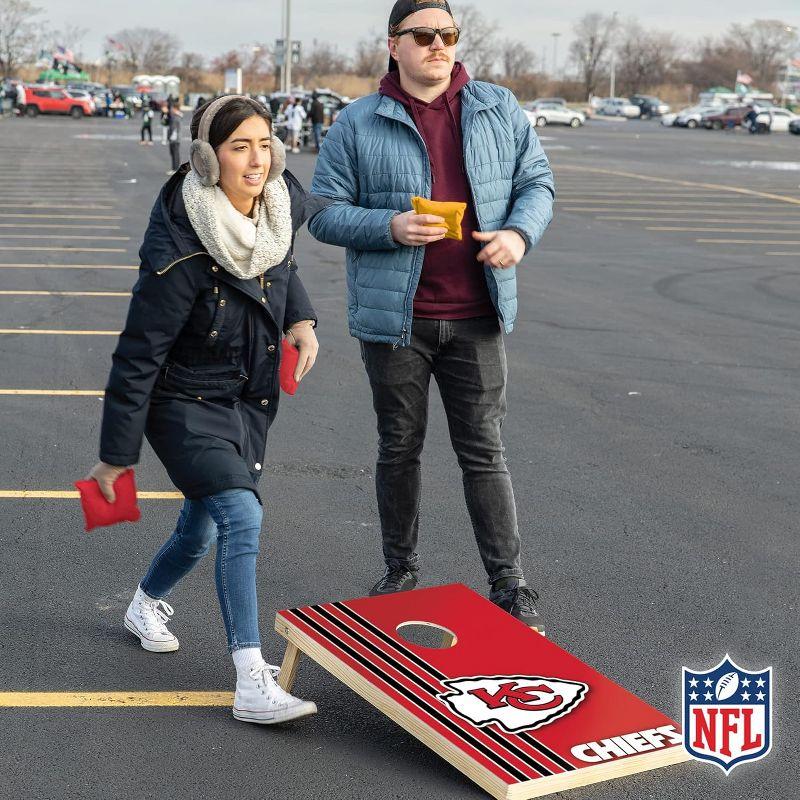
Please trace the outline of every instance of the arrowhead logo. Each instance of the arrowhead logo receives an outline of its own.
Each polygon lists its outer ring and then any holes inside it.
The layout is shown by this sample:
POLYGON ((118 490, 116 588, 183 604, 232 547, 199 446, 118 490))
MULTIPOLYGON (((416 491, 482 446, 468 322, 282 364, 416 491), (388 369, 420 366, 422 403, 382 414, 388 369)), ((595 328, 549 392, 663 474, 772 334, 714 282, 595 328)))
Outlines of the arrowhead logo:
POLYGON ((450 691, 437 695, 458 715, 479 726, 495 723, 509 733, 513 733, 542 727, 572 711, 585 697, 589 687, 585 683, 538 676, 474 676, 443 681, 450 691))

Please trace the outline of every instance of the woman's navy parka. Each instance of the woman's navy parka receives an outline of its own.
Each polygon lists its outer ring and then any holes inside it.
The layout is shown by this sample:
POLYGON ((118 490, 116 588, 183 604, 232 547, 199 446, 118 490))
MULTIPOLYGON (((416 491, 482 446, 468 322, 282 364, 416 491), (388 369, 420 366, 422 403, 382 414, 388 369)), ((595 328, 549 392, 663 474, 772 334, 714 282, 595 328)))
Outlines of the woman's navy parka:
MULTIPOLYGON (((127 466, 138 463, 142 439, 145 435, 177 488, 188 498, 195 499, 232 488, 250 488, 258 495, 256 484, 262 470, 268 430, 276 415, 280 391, 278 375, 281 334, 297 321, 316 318, 290 249, 283 261, 259 278, 241 280, 215 264, 193 229, 184 206, 181 188, 189 166, 185 165, 164 186, 154 206, 140 253, 140 276, 134 288, 125 328, 118 342, 106 391, 101 432, 100 459, 110 465, 127 466)), ((289 171, 282 173, 290 193, 293 234, 329 201, 309 195, 289 171)))

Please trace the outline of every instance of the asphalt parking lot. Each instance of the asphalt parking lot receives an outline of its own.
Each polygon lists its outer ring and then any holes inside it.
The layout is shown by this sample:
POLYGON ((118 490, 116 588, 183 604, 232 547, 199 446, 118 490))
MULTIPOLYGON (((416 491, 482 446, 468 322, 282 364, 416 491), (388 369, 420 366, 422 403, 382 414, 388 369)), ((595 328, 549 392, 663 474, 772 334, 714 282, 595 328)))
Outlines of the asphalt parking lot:
MULTIPOLYGON (((775 669, 774 745, 769 757, 725 775, 713 766, 692 762, 563 793, 574 800, 752 800, 795 798, 800 767, 795 742, 800 734, 796 697, 800 644, 797 630, 800 367, 800 137, 666 129, 653 122, 612 122, 539 130, 558 179, 557 217, 541 244, 519 268, 520 316, 508 343, 510 412, 503 432, 518 502, 528 579, 540 592, 551 639, 679 721, 681 666, 707 669, 728 653, 743 667, 775 669)), ((320 714, 296 724, 267 729, 233 721, 225 694, 220 703, 196 707, 23 707, 7 693, 231 692, 234 680, 213 585, 213 562, 204 563, 171 597, 181 650, 161 657, 144 652, 120 622, 151 555, 172 529, 180 502, 160 465, 147 447, 137 473, 143 518, 139 523, 85 533, 72 486, 96 461, 102 392, 136 272, 138 247, 169 160, 166 146, 139 147, 136 121, 41 119, 0 120, 0 530, 0 623, 0 797, 73 798, 479 798, 487 796, 462 775, 311 662, 302 662, 295 691, 318 702, 320 714)), ((264 481, 266 507, 259 580, 265 656, 279 662, 283 643, 271 629, 275 610, 363 595, 380 572, 378 520, 373 498, 374 421, 366 376, 346 325, 343 253, 301 234, 296 257, 320 319, 320 360, 296 397, 285 401, 270 437, 264 481)), ((460 582, 486 592, 444 418, 434 392, 425 454, 421 541, 422 585, 460 582)), ((309 186, 315 156, 290 156, 290 168, 309 186)))

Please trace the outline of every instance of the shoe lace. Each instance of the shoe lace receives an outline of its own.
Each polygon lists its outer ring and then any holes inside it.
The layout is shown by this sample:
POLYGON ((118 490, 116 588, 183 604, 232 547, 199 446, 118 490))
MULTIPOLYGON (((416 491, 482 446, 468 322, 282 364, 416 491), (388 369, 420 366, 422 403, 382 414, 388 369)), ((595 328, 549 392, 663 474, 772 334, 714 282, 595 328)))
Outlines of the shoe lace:
POLYGON ((280 687, 276 680, 280 672, 281 667, 263 662, 252 668, 249 672, 250 677, 257 682, 262 695, 269 696, 270 705, 275 706, 285 703, 293 697, 280 687))
POLYGON ((515 603, 523 612, 539 616, 534 605, 539 599, 538 593, 528 587, 519 587, 516 591, 515 603))
POLYGON ((141 613, 147 623, 155 628, 155 630, 161 633, 169 633, 166 627, 174 613, 174 609, 167 603, 163 600, 158 600, 152 603, 143 601, 140 603, 141 609, 141 613))
POLYGON ((396 569, 394 570, 387 570, 380 583, 381 589, 397 590, 406 579, 409 574, 409 571, 404 569, 396 569))

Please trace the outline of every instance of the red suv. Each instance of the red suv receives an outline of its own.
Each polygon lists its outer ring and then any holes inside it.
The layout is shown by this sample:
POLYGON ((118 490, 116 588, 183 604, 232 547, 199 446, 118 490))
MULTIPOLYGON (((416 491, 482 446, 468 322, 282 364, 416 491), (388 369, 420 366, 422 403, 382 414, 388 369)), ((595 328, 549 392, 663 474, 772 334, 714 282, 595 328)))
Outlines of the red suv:
POLYGON ((750 112, 750 106, 733 106, 727 108, 723 113, 715 114, 705 117, 703 121, 704 126, 708 129, 720 130, 723 128, 732 128, 743 124, 744 117, 750 112))
POLYGON ((25 86, 26 98, 26 112, 29 117, 35 117, 41 114, 67 114, 76 119, 86 116, 92 116, 93 112, 92 103, 90 97, 73 97, 62 87, 25 86))

